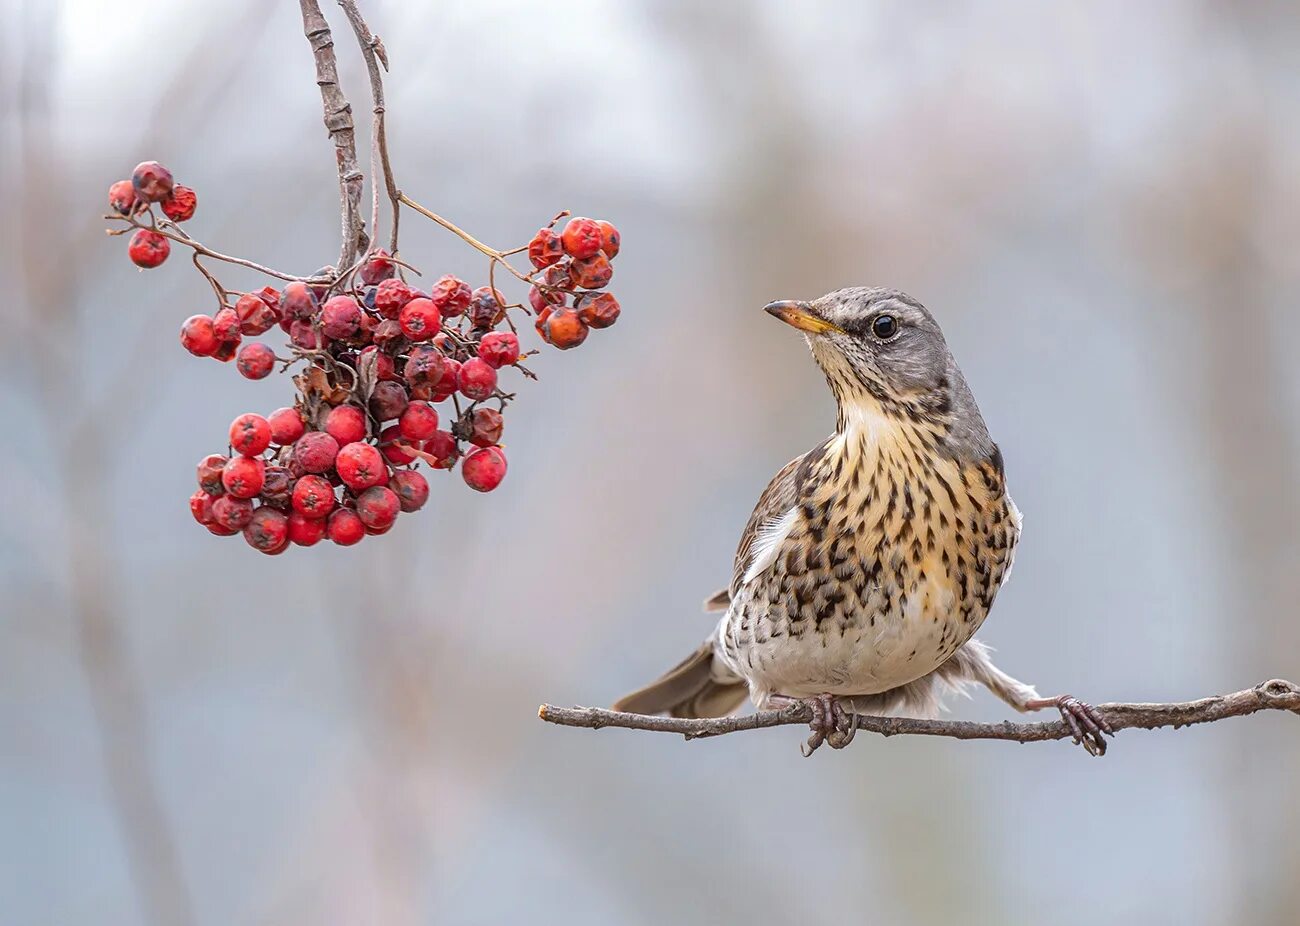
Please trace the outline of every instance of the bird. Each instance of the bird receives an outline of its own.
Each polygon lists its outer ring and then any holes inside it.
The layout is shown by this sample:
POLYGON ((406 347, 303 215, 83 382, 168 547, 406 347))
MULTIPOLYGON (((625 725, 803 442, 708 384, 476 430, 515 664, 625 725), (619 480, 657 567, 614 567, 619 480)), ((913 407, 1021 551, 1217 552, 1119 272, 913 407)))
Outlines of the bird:
POLYGON ((613 710, 699 718, 729 716, 748 698, 759 711, 806 703, 811 709, 811 734, 801 748, 808 756, 824 742, 841 749, 852 740, 859 715, 935 716, 947 695, 980 684, 1020 713, 1056 708, 1077 742, 1093 755, 1104 754, 1110 727, 1094 706, 1068 695, 1041 698, 1036 689, 996 667, 991 648, 975 637, 1012 569, 1022 518, 1007 490, 1004 462, 934 316, 923 304, 897 289, 849 286, 811 301, 785 300, 766 304, 765 311, 801 332, 836 401, 835 433, 785 465, 764 489, 740 537, 729 585, 705 601, 705 610, 722 612, 714 632, 684 660, 653 683, 616 701, 613 710))

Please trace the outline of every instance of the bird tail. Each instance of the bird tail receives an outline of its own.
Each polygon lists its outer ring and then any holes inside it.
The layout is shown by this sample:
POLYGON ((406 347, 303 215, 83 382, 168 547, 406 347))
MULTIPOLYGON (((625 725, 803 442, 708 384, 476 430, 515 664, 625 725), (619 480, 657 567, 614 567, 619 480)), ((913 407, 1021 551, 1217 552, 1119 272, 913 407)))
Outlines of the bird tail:
POLYGON ((724 717, 739 708, 748 694, 748 686, 741 680, 719 679, 715 672, 712 640, 705 642, 684 660, 653 683, 618 700, 612 710, 648 714, 669 713, 673 717, 694 718, 724 717))

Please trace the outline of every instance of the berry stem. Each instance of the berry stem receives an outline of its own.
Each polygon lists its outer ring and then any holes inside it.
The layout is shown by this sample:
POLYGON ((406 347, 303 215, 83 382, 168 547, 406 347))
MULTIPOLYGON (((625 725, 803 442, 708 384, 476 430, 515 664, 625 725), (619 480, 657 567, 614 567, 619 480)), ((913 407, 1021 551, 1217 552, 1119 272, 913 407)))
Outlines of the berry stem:
POLYGON ((499 251, 488 246, 458 226, 428 209, 412 199, 403 192, 398 191, 398 201, 451 232, 494 262, 499 262, 514 276, 522 282, 531 284, 533 280, 528 276, 521 273, 506 260, 506 252, 499 251))

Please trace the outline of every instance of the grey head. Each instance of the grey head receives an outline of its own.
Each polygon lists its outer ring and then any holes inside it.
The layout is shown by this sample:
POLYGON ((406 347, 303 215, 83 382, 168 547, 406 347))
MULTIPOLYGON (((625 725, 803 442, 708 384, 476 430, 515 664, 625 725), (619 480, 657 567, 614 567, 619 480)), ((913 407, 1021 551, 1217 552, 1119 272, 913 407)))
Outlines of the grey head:
POLYGON ((927 422, 942 434, 944 450, 962 459, 987 459, 996 453, 979 409, 933 315, 920 302, 897 290, 875 287, 852 287, 838 290, 810 302, 788 301, 770 303, 765 310, 803 332, 816 361, 825 374, 839 408, 839 429, 843 430, 847 422, 877 416, 916 423, 927 422))

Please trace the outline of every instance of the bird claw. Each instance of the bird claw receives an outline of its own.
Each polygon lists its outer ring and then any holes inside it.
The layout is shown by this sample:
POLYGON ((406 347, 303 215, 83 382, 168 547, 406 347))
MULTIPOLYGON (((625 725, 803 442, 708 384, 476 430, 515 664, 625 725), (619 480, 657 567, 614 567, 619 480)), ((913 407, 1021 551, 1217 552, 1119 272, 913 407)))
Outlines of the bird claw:
POLYGON ((858 723, 856 714, 846 711, 839 699, 832 695, 824 694, 800 700, 811 708, 813 715, 810 724, 811 733, 807 741, 800 746, 802 755, 806 758, 810 756, 825 742, 834 749, 843 749, 855 738, 858 723))
POLYGON ((1094 706, 1068 695, 1062 695, 1052 700, 1070 730, 1075 743, 1083 746, 1092 756, 1101 756, 1105 754, 1107 745, 1103 734, 1114 736, 1113 730, 1103 715, 1094 706))

